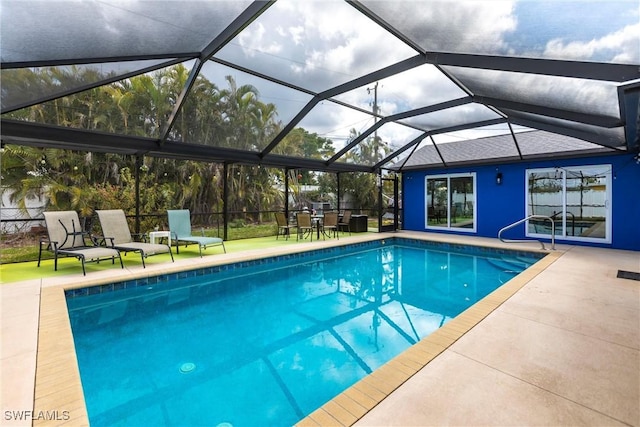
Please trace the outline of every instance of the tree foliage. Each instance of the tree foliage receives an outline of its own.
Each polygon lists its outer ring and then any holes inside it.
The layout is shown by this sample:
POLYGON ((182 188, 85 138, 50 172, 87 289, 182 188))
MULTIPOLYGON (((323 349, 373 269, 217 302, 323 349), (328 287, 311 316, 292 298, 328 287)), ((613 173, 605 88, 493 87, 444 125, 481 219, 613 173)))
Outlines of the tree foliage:
MULTIPOLYGON (((158 137, 168 131, 168 138, 177 141, 254 151, 261 151, 282 129, 275 105, 262 102, 257 88, 250 85, 238 85, 232 75, 225 78, 226 86, 222 89, 201 75, 197 78, 171 128, 167 130, 169 117, 176 106, 189 76, 189 70, 179 63, 169 68, 133 77, 5 114, 9 118, 117 134, 158 137)), ((88 216, 93 209, 123 208, 128 215, 135 211, 135 173, 140 176, 140 206, 143 213, 160 213, 169 208, 188 208, 195 212, 222 212, 222 202, 224 164, 144 157, 141 162, 134 157, 107 153, 85 152, 7 145, 2 155, 2 187, 11 189, 14 201, 23 209, 26 197, 45 196, 53 209, 74 209, 88 216)), ((232 212, 278 210, 284 207, 283 195, 273 183, 284 181, 284 171, 256 166, 228 165, 229 204, 228 210, 232 212)), ((41 95, 51 94, 106 78, 93 68, 63 67, 40 68, 7 75, 14 83, 43 89, 41 95)), ((295 157, 327 159, 336 153, 332 141, 297 127, 282 140, 274 152, 295 157)), ((373 201, 363 195, 371 189, 372 177, 368 174, 359 174, 349 177, 343 174, 344 189, 362 206, 371 205, 373 201)), ((307 171, 290 170, 290 181, 295 185, 318 184, 317 174, 307 171)), ((351 155, 370 161, 380 149, 376 141, 368 142, 351 155)), ((329 181, 325 180, 321 193, 329 193, 329 181)))

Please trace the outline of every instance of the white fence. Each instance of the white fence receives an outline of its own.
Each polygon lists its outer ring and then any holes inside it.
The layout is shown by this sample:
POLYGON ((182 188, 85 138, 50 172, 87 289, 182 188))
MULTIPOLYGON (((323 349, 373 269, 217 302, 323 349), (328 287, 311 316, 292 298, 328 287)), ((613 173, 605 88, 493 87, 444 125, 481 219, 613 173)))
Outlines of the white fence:
MULTIPOLYGON (((604 218, 606 215, 606 192, 601 190, 588 190, 584 191, 566 191, 566 204, 567 212, 574 215, 577 218, 604 218)), ((555 213, 562 211, 562 193, 534 193, 530 194, 527 202, 528 210, 528 214, 544 215, 551 216, 555 213)))
POLYGON ((42 198, 29 198, 25 200, 27 211, 26 213, 19 209, 16 203, 11 202, 11 191, 5 188, 0 188, 0 193, 2 197, 2 203, 0 209, 0 232, 8 234, 29 231, 31 227, 44 226, 44 219, 34 220, 31 218, 41 217, 47 203, 46 199, 42 198))

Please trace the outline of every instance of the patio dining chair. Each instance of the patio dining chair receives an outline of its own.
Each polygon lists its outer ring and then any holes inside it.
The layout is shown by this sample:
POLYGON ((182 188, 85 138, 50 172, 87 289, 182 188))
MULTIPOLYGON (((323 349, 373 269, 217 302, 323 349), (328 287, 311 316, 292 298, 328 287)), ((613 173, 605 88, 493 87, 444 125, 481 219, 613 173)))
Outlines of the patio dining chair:
POLYGON ((208 237, 204 235, 204 229, 202 229, 200 236, 193 235, 192 230, 190 216, 190 211, 187 209, 182 209, 180 210, 167 210, 169 227, 172 241, 174 241, 176 245, 176 251, 179 255, 179 245, 182 241, 186 248, 190 244, 197 244, 202 258, 202 250, 208 247, 222 245, 225 254, 226 250, 223 239, 216 237, 208 237))
POLYGON ((339 239, 338 232, 338 212, 328 212, 324 214, 323 223, 323 235, 327 235, 333 233, 334 237, 339 239))
POLYGON ((77 211, 53 211, 44 213, 45 222, 47 231, 47 237, 40 240, 39 244, 38 267, 40 266, 43 248, 54 253, 54 271, 57 271, 58 261, 58 257, 74 257, 81 261, 83 274, 86 275, 85 262, 99 262, 100 260, 111 259, 113 265, 117 257, 120 261, 122 269, 124 267, 120 253, 117 249, 97 245, 95 240, 92 239, 89 233, 83 230, 78 215, 77 211))
POLYGON ((310 235, 312 241, 313 239, 313 233, 314 229, 311 220, 311 215, 308 213, 301 212, 296 215, 297 233, 297 241, 301 238, 305 238, 306 234, 310 235))
POLYGON ((344 213, 343 217, 339 220, 338 225, 338 229, 341 231, 348 231, 351 236, 351 231, 350 224, 351 216, 352 214, 350 210, 345 210, 344 213))
POLYGON ((278 227, 276 240, 281 235, 285 236, 285 239, 288 239, 290 235, 290 230, 296 226, 290 225, 284 213, 282 212, 277 212, 275 213, 277 225, 278 227))
POLYGON ((174 259, 169 244, 158 244, 138 241, 134 240, 134 236, 144 240, 144 235, 132 235, 130 232, 129 226, 123 210, 118 210, 96 210, 103 234, 102 237, 105 241, 108 247, 112 247, 124 253, 133 252, 139 252, 141 256, 143 268, 146 268, 145 259, 149 256, 165 253, 169 253, 173 263, 174 259))

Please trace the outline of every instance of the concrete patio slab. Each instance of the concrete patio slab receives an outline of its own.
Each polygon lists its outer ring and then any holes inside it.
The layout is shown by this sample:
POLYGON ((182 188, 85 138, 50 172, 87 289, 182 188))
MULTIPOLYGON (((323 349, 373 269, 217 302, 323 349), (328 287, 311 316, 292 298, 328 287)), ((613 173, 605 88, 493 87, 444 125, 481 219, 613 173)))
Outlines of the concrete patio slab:
POLYGON ((567 251, 472 329, 358 421, 357 426, 454 425, 623 425, 640 426, 640 282, 616 278, 618 269, 640 271, 640 254, 632 252, 583 247, 574 247, 567 251))

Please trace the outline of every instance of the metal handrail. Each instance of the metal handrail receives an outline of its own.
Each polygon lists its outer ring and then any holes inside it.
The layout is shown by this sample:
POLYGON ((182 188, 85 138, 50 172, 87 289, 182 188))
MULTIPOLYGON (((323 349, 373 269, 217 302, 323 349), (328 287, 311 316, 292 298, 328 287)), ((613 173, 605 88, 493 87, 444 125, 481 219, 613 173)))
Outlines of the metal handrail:
MULTIPOLYGON (((498 236, 499 240, 505 243, 525 243, 535 239, 518 240, 516 239, 505 239, 501 237, 503 232, 520 224, 534 218, 549 220, 551 223, 551 242, 552 246, 551 249, 555 251, 555 223, 551 217, 542 215, 531 215, 518 221, 508 225, 504 227, 498 232, 498 236)), ((537 241, 541 244, 543 250, 546 250, 544 243, 541 239, 537 241)))
MULTIPOLYGON (((568 211, 566 213, 570 215, 571 215, 571 235, 574 236, 575 236, 575 216, 572 212, 568 211)), ((562 212, 558 212, 556 213, 555 213, 550 217, 555 218, 559 215, 562 216, 563 213, 562 212)))

